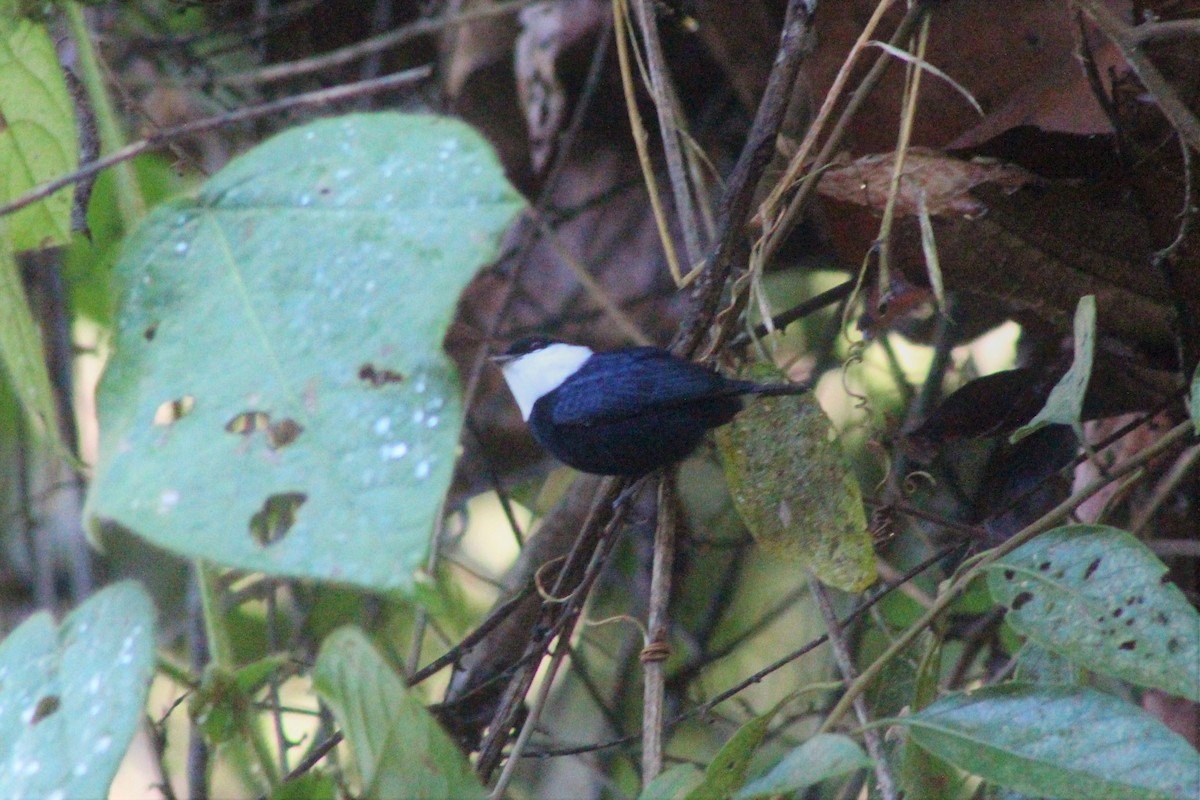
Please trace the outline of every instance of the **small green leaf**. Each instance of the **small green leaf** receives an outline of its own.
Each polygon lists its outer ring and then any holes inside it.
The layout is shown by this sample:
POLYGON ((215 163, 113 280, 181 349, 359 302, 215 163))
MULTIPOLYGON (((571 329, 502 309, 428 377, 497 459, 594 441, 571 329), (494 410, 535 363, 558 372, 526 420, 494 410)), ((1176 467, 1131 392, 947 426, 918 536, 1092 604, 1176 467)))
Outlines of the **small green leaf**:
POLYGON ((474 775, 466 759, 433 718, 407 690, 360 629, 347 626, 331 634, 321 646, 313 678, 317 692, 332 709, 354 753, 363 782, 364 798, 410 798, 460 800, 486 797, 486 793, 474 775))
POLYGON ((703 781, 686 795, 686 800, 725 800, 743 785, 750 762, 766 734, 771 723, 780 708, 792 698, 788 697, 781 701, 771 710, 748 721, 739 728, 717 754, 705 770, 703 781))
POLYGON ((1165 580, 1167 569, 1149 549, 1125 531, 1101 525, 1072 525, 1050 531, 988 566, 988 586, 995 600, 1009 608, 1008 623, 1031 640, 1091 670, 1200 701, 1200 616, 1175 585, 1165 580))
POLYGON ((809 786, 871 766, 871 760, 855 741, 846 736, 833 734, 817 734, 783 757, 781 761, 764 775, 747 784, 733 796, 738 800, 745 800, 766 796, 791 794, 809 786))
POLYGON ((4 225, 0 221, 0 366, 7 374, 32 431, 49 443, 59 452, 68 452, 60 440, 55 399, 45 360, 40 336, 25 295, 18 267, 4 235, 4 225))
POLYGON ((48 612, 37 612, 0 643, 0 786, 6 799, 59 800, 105 797, 119 764, 143 716, 143 709, 153 668, 154 609, 143 589, 134 582, 120 582, 99 592, 67 616, 57 628, 48 612))
POLYGON ((334 800, 337 796, 336 785, 331 776, 323 773, 308 772, 276 787, 270 794, 270 800, 334 800))
POLYGON ((1200 795, 1200 756, 1184 739, 1135 706, 1095 690, 1064 686, 1043 686, 1012 683, 948 696, 922 710, 891 722, 909 727, 911 739, 937 756, 992 783, 1032 795, 1073 800, 1193 800, 1200 795))
POLYGON ((677 764, 659 774, 648 784, 644 788, 637 800, 677 800, 684 798, 702 782, 704 774, 695 766, 691 764, 677 764))
POLYGON ((451 478, 462 419, 456 371, 441 346, 462 288, 497 251, 500 236, 523 205, 486 141, 460 121, 382 113, 327 119, 283 133, 230 163, 192 198, 158 207, 129 240, 115 273, 124 290, 114 349, 97 397, 102 447, 85 514, 96 533, 108 526, 128 529, 173 552, 251 571, 345 582, 376 590, 410 590, 427 548, 428 534, 451 478))
POLYGON ((1014 443, 1045 426, 1052 424, 1068 424, 1072 426, 1079 438, 1083 440, 1082 417, 1083 405, 1092 369, 1096 324, 1095 296, 1087 295, 1079 300, 1074 319, 1074 359, 1072 365, 1051 391, 1044 407, 1035 417, 1012 434, 1009 440, 1014 443))
MULTIPOLYGON (((875 581, 876 569, 871 536, 867 528, 860 487, 845 465, 836 442, 830 442, 830 422, 811 394, 750 399, 745 410, 715 434, 725 473, 737 511, 760 546, 771 555, 787 559, 812 570, 825 584, 848 591, 860 591, 875 581)), ((781 380, 777 370, 760 368, 744 377, 765 382, 781 380)))
MULTIPOLYGON (((53 43, 44 25, 30 20, 0 15, 0 203, 10 202, 48 180, 77 169, 79 149, 74 106, 66 86, 53 43)), ((70 220, 72 192, 69 186, 12 214, 8 219, 13 251, 18 252, 67 244, 70 240, 70 220)))

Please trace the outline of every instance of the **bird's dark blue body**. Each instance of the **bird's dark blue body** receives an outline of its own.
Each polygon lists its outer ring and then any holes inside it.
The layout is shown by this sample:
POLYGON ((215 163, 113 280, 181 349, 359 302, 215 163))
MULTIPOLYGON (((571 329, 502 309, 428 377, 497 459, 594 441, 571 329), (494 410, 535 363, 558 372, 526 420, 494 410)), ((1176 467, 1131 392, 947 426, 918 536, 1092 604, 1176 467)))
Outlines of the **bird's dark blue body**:
POLYGON ((673 356, 658 348, 644 347, 594 354, 565 382, 536 401, 528 421, 533 434, 540 444, 563 462, 585 472, 610 475, 638 476, 683 459, 696 448, 708 430, 728 423, 743 406, 739 395, 755 390, 755 384, 728 379, 710 370, 673 356))

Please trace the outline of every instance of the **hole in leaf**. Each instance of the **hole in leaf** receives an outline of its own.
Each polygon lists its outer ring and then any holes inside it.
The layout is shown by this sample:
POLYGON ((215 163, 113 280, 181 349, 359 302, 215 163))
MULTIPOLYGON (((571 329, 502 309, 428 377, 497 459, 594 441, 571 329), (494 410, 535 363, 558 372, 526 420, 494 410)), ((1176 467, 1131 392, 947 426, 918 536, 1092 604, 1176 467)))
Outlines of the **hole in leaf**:
POLYGON ((1086 569, 1083 575, 1083 579, 1086 580, 1092 576, 1098 568, 1101 562, 1101 558, 1098 557, 1091 562, 1086 569))
POLYGON ((1043 561, 1037 566, 1040 571, 1047 571, 1052 567, 1051 562, 1047 561, 1043 561))
POLYGON ((195 397, 191 395, 185 395, 177 399, 163 402, 156 410, 153 420, 154 425, 160 427, 170 426, 192 412, 195 406, 195 397))
POLYGON ((267 412, 250 410, 239 413, 230 419, 225 426, 225 430, 230 433, 247 436, 259 431, 267 429, 270 423, 270 417, 267 412))
POLYGON ((1135 640, 1126 640, 1118 645, 1119 650, 1132 651, 1136 648, 1137 644, 1135 640))
POLYGON ((61 705, 61 701, 59 695, 48 695, 41 698, 38 702, 30 721, 30 725, 35 725, 44 719, 55 713, 61 705))
POLYGON ((148 341, 153 341, 156 335, 160 323, 156 321, 152 323, 143 330, 143 337, 148 341))
POLYGON ((399 372, 384 368, 378 368, 374 365, 368 362, 363 364, 359 369, 358 374, 358 378, 376 388, 389 384, 404 382, 405 376, 399 372))
POLYGON ((264 503, 262 508, 251 517, 249 524, 250 534, 257 544, 264 547, 279 541, 285 537, 295 522, 297 513, 300 507, 307 499, 307 494, 299 492, 287 492, 269 496, 264 503))
POLYGON ((1011 608, 1015 611, 1019 610, 1031 600, 1035 597, 1031 592, 1021 592, 1015 596, 1012 602, 1011 608))
POLYGON ((1167 625, 1169 621, 1167 614, 1161 611, 1155 613, 1154 618, 1155 622, 1161 625, 1167 625))
POLYGON ((1134 625, 1135 620, 1133 617, 1129 617, 1131 618, 1126 619, 1125 623, 1126 627, 1134 625))
POLYGON ((1122 616, 1123 612, 1123 608, 1116 608, 1112 614, 1113 618, 1118 618, 1122 616))
POLYGON ((1015 578, 1015 572, 1010 569, 1004 571, 1003 575, 1005 579, 1010 581, 1015 578))
POLYGON ((1169 573, 1164 573, 1160 578, 1160 584, 1167 584, 1171 582, 1169 573))
POLYGON ((1180 644, 1177 638, 1172 637, 1168 639, 1166 645, 1167 649, 1170 654, 1176 654, 1180 648, 1180 644))
POLYGON ((268 444, 273 449, 280 449, 289 445, 295 441, 304 430, 302 426, 291 418, 287 418, 268 426, 268 444))

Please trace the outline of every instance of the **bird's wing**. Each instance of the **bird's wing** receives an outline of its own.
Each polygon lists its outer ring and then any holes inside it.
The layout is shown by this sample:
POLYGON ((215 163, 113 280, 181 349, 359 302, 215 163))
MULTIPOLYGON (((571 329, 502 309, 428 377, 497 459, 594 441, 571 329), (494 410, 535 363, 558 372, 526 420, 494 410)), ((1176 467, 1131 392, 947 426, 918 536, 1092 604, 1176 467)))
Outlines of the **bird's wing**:
POLYGON ((676 357, 656 348, 634 348, 626 350, 594 354, 570 380, 569 391, 557 391, 551 416, 555 424, 589 424, 626 418, 650 411, 682 406, 709 398, 737 394, 744 390, 741 382, 731 381, 704 367, 676 357))

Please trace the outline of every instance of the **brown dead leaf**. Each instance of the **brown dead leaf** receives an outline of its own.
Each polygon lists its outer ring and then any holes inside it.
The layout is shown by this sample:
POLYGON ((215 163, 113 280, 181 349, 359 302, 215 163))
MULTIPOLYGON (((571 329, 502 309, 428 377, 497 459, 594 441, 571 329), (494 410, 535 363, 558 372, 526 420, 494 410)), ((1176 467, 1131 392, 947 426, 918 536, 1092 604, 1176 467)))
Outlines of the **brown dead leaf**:
MULTIPOLYGON (((1005 190, 1015 190, 1038 180, 1034 175, 1018 167, 1008 164, 963 161, 926 148, 910 148, 906 155, 895 208, 898 216, 913 216, 917 214, 920 195, 924 195, 926 208, 932 216, 979 216, 987 207, 969 192, 981 184, 995 184, 1005 190)), ((894 153, 866 155, 845 166, 831 168, 825 172, 818 186, 818 192, 828 198, 864 206, 882 212, 886 201, 894 167, 894 153)))

